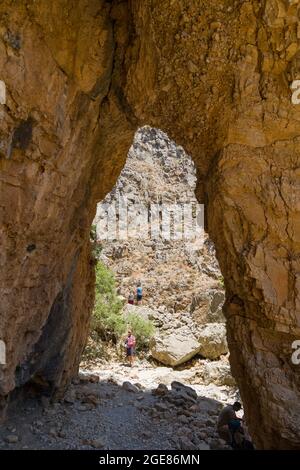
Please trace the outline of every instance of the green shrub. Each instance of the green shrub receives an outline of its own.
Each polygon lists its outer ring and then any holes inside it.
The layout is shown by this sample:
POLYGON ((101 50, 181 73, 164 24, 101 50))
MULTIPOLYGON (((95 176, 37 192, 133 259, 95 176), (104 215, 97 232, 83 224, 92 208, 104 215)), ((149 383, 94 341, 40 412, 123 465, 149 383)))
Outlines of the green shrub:
POLYGON ((91 331, 90 338, 94 340, 90 342, 90 351, 87 345, 86 357, 96 356, 99 351, 95 347, 95 335, 106 343, 111 342, 115 344, 125 339, 128 328, 131 328, 137 341, 137 350, 141 351, 147 348, 150 340, 154 333, 155 329, 154 325, 150 320, 146 320, 136 313, 130 313, 125 317, 122 310, 123 306, 122 302, 118 296, 116 287, 115 278, 113 272, 103 264, 100 260, 96 266, 95 303, 91 321, 91 331))
POLYGON ((149 342, 155 331, 155 328, 152 322, 143 318, 137 314, 133 313, 129 313, 126 318, 127 324, 132 330, 137 342, 136 349, 139 350, 144 350, 149 346, 149 342))

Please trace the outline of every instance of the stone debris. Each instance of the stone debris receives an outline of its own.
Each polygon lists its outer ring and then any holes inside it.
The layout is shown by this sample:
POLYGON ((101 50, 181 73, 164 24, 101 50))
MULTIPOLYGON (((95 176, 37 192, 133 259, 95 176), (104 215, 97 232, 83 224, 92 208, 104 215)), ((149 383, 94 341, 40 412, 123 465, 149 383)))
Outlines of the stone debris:
POLYGON ((9 444, 15 444, 19 442, 19 437, 17 435, 11 434, 13 435, 7 435, 9 436, 5 437, 5 441, 9 444))
POLYGON ((45 409, 42 403, 29 401, 25 408, 20 404, 7 423, 6 429, 0 430, 0 448, 12 447, 17 448, 61 449, 155 449, 202 450, 227 448, 226 444, 220 439, 216 430, 216 424, 219 413, 223 405, 236 399, 237 393, 235 386, 199 385, 199 370, 203 365, 199 359, 189 370, 171 370, 166 367, 155 367, 146 362, 138 362, 132 370, 117 363, 107 363, 107 369, 102 365, 100 374, 96 368, 92 373, 99 378, 101 372, 102 380, 93 382, 84 380, 70 386, 65 395, 59 402, 54 402, 45 409), (114 377, 113 383, 106 379, 114 377), (163 377, 166 382, 156 380, 163 377), (18 439, 21 434, 22 442, 18 439))

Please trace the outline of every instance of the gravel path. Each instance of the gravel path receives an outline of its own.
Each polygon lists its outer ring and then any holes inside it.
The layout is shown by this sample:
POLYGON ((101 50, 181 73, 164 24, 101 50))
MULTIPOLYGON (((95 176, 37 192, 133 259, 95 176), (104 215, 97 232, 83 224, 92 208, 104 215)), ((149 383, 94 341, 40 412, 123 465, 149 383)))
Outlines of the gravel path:
MULTIPOLYGON (((38 399, 28 397, 23 401, 12 404, 9 410, 7 420, 0 430, 0 449, 7 449, 127 449, 138 449, 151 450, 224 448, 224 443, 217 436, 215 426, 218 414, 222 406, 221 402, 213 398, 197 396, 196 390, 174 381, 176 374, 170 375, 169 380, 173 380, 172 384, 161 384, 156 392, 158 378, 156 369, 151 368, 146 373, 144 366, 133 369, 116 365, 93 375, 84 370, 69 389, 63 401, 51 404, 47 398, 38 399), (151 388, 151 374, 156 376, 151 388)), ((220 396, 226 398, 225 390, 220 390, 220 396)))

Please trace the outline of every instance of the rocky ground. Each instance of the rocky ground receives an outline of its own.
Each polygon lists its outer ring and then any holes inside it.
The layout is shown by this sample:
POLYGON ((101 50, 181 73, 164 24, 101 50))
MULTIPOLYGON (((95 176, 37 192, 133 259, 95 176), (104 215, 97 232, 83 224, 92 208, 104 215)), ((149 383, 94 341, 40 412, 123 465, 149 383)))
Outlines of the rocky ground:
POLYGON ((232 385, 196 384, 199 371, 203 366, 196 361, 189 369, 179 370, 151 365, 146 361, 140 361, 132 368, 122 364, 103 363, 98 368, 94 366, 92 370, 82 370, 78 378, 74 380, 63 401, 51 404, 46 397, 39 400, 29 396, 22 403, 18 402, 11 405, 6 423, 0 430, 0 449, 156 449, 166 450, 170 449, 197 450, 222 449, 227 447, 216 433, 216 423, 218 414, 225 403, 231 402, 238 397, 236 388, 232 385))

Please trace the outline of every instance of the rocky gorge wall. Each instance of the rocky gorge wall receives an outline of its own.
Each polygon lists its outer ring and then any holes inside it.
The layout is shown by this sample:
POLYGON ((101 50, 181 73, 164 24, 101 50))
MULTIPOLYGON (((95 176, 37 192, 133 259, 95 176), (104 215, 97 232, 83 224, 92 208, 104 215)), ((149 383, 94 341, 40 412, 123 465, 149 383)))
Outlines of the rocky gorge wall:
POLYGON ((195 168, 190 157, 161 131, 145 126, 137 131, 127 157, 126 163, 113 189, 97 206, 97 212, 94 221, 97 231, 97 238, 101 248, 100 259, 114 271, 119 292, 126 301, 130 291, 135 293, 137 282, 141 281, 144 291, 144 305, 154 309, 161 307, 173 314, 188 311, 199 317, 199 323, 205 323, 206 312, 212 302, 219 311, 224 301, 223 281, 216 258, 213 244, 203 231, 201 236, 201 208, 198 204, 195 196, 196 178, 195 168), (125 213, 124 222, 119 222, 120 202, 124 204, 125 213), (157 234, 154 210, 158 211, 157 220, 160 229, 157 234), (139 221, 142 208, 146 212, 139 221), (174 210, 177 214, 178 220, 174 218, 174 210), (113 210, 116 214, 114 224, 113 210))
MULTIPOLYGON (((98 1, 15 2, 5 1, 0 4, 0 61, 1 79, 6 89, 6 101, 1 107, 1 157, 0 161, 1 181, 0 195, 1 207, 1 309, 0 321, 1 338, 6 344, 6 365, 2 365, 1 395, 5 397, 12 390, 37 375, 54 390, 63 389, 77 369, 86 338, 90 312, 93 304, 94 275, 89 243, 89 232, 97 201, 110 189, 116 174, 120 171, 132 134, 120 101, 115 92, 108 98, 114 75, 119 66, 113 62, 116 44, 110 3, 98 1), (101 174, 104 181, 95 181, 95 174, 101 174), (109 129, 114 129, 108 141, 109 129)), ((123 21, 125 30, 127 9, 123 21)), ((122 27, 119 34, 122 43, 122 27)))
POLYGON ((197 197, 206 207, 207 230, 215 245, 226 288, 225 311, 232 370, 241 391, 251 434, 259 448, 300 448, 299 366, 291 362, 292 342, 299 338, 299 254, 300 250, 299 181, 299 150, 300 108, 291 101, 291 85, 299 76, 299 1, 269 0, 199 0, 70 1, 40 2, 4 0, 0 6, 0 79, 5 85, 6 95, 1 84, 0 174, 1 240, 0 277, 1 295, 0 330, 7 347, 7 365, 2 367, 1 394, 4 398, 11 390, 37 375, 60 391, 75 372, 86 337, 86 329, 93 298, 93 277, 88 236, 96 205, 112 188, 120 171, 137 127, 146 124, 162 129, 191 155, 197 167, 197 197))

